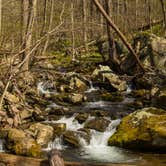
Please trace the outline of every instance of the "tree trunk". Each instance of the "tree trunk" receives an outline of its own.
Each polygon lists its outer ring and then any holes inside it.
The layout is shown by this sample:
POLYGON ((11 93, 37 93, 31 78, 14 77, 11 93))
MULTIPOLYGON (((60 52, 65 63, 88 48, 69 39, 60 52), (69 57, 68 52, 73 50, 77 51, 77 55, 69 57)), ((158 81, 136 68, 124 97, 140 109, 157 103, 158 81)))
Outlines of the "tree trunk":
POLYGON ((163 18, 163 24, 165 36, 166 36, 166 7, 164 3, 164 0, 160 0, 160 1, 162 8, 163 16, 164 20, 163 18))
MULTIPOLYGON (((48 32, 51 31, 52 27, 53 20, 54 8, 54 0, 51 0, 51 6, 50 19, 49 23, 48 32)), ((45 55, 49 42, 50 37, 49 34, 48 34, 44 47, 42 55, 45 55)))
POLYGON ((142 64, 137 56, 137 55, 132 47, 129 43, 126 38, 116 25, 114 23, 105 11, 98 1, 99 0, 93 0, 93 1, 99 10, 103 15, 105 19, 109 22, 109 25, 113 28, 120 38, 126 47, 129 51, 134 57, 136 60, 136 61, 142 70, 142 71, 146 71, 145 70, 142 64))
MULTIPOLYGON (((113 70, 117 70, 117 69, 119 65, 117 58, 116 48, 115 46, 115 42, 113 37, 112 30, 110 26, 108 20, 107 23, 107 30, 108 42, 109 46, 108 50, 109 58, 109 62, 113 70)), ((110 18, 112 17, 111 12, 111 0, 105 0, 106 10, 107 13, 110 18)))
POLYGON ((76 60, 75 55, 75 38, 74 25, 75 27, 74 22, 74 0, 71 0, 71 29, 72 43, 72 60, 75 61, 76 60))
POLYGON ((36 15, 37 0, 22 0, 22 14, 23 12, 22 21, 22 33, 23 49, 25 50, 23 54, 23 59, 27 58, 26 59, 26 60, 24 64, 22 65, 22 69, 23 71, 27 71, 29 70, 29 66, 30 56, 29 54, 31 46, 32 40, 32 34, 33 30, 34 22, 36 15))
POLYGON ((86 26, 87 20, 87 0, 82 0, 83 8, 83 39, 86 52, 87 50, 88 52, 87 39, 88 41, 87 36, 87 24, 86 26))
POLYGON ((1 37, 2 25, 2 0, 0 0, 0 35, 1 37))

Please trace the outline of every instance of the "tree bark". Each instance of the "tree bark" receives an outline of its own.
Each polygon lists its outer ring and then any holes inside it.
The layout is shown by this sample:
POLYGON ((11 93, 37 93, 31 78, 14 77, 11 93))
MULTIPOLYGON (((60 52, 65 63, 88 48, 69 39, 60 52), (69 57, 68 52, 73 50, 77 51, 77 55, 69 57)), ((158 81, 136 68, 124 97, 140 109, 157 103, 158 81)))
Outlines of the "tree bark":
POLYGON ((109 24, 114 30, 120 38, 126 47, 129 51, 134 57, 136 60, 138 64, 144 73, 145 70, 142 64, 134 50, 127 40, 126 38, 116 25, 114 23, 105 11, 101 5, 98 1, 99 0, 93 0, 94 3, 102 14, 103 14, 104 18, 108 21, 109 24))
MULTIPOLYGON (((49 23, 48 32, 51 31, 52 27, 53 20, 54 8, 54 0, 51 0, 51 6, 50 19, 49 23)), ((44 47, 42 54, 43 55, 45 55, 47 48, 49 43, 50 35, 48 34, 44 47)))
POLYGON ((88 51, 87 40, 88 40, 87 35, 87 27, 86 22, 87 24, 87 0, 82 0, 83 8, 83 38, 84 42, 85 50, 88 51))
POLYGON ((76 60, 75 53, 75 38, 74 25, 75 27, 74 22, 74 0, 71 0, 71 29, 72 43, 72 60, 75 61, 76 60))
POLYGON ((166 36, 166 7, 164 3, 164 0, 160 0, 160 2, 162 7, 163 19, 164 17, 163 22, 163 24, 165 36, 166 36))
POLYGON ((30 57, 29 53, 30 51, 32 40, 32 36, 34 24, 34 21, 36 17, 36 10, 37 4, 37 0, 22 0, 22 15, 23 13, 22 20, 22 37, 23 45, 23 49, 25 49, 25 51, 24 51, 22 59, 23 59, 27 58, 26 59, 25 63, 22 66, 22 70, 25 71, 29 71, 29 67, 30 57))
POLYGON ((2 25, 2 0, 0 0, 0 35, 1 37, 2 25))

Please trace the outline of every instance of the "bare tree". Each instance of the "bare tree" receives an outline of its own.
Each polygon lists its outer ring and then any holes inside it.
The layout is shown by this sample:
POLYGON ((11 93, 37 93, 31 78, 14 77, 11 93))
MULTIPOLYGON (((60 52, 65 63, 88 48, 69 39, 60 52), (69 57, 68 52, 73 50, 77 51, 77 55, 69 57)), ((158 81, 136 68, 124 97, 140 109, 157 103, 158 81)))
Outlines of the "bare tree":
POLYGON ((83 8, 83 38, 84 42, 85 50, 88 51, 87 40, 88 40, 87 37, 87 24, 86 26, 87 20, 87 0, 82 0, 83 8))
POLYGON ((30 56, 29 54, 32 42, 32 36, 34 25, 34 21, 36 17, 36 10, 37 4, 37 0, 22 0, 22 26, 23 32, 22 30, 23 34, 22 32, 23 49, 25 50, 23 54, 23 59, 27 58, 26 59, 26 60, 24 64, 22 65, 22 69, 23 71, 27 71, 29 70, 29 66, 30 56))
POLYGON ((166 35, 166 7, 163 0, 160 0, 160 1, 162 8, 163 15, 164 19, 163 20, 163 25, 165 33, 165 37, 166 35))
POLYGON ((98 1, 99 0, 93 0, 93 1, 99 10, 103 15, 106 20, 108 21, 109 25, 113 28, 120 38, 126 47, 129 51, 134 57, 138 64, 142 70, 142 71, 146 71, 145 70, 142 64, 134 50, 127 40, 126 38, 116 25, 114 23, 107 13, 105 11, 101 5, 98 1))

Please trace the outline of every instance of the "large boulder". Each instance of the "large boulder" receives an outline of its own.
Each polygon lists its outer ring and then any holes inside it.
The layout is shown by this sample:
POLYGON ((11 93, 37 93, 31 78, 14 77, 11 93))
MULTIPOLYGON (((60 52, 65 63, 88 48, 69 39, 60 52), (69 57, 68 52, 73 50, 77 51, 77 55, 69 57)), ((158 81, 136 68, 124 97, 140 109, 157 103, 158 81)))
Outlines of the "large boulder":
POLYGON ((17 129, 10 129, 8 130, 7 141, 7 148, 11 151, 18 155, 30 156, 35 157, 40 157, 41 153, 41 148, 39 144, 31 137, 27 135, 24 131, 17 129))
POLYGON ((113 89, 114 91, 119 90, 117 91, 122 91, 126 90, 127 87, 126 82, 126 81, 121 80, 118 75, 117 75, 114 73, 113 72, 110 68, 111 67, 99 65, 99 68, 94 70, 93 74, 91 75, 93 76, 95 80, 100 81, 102 84, 102 82, 106 82, 109 83, 110 89, 113 89))
POLYGON ((39 123, 34 123, 36 124, 32 124, 29 128, 28 130, 29 134, 30 134, 36 139, 37 143, 43 147, 46 147, 51 140, 52 142, 54 131, 53 127, 51 127, 51 126, 39 123))
POLYGON ((145 108, 137 111, 123 118, 115 133, 109 138, 108 144, 112 146, 117 146, 130 149, 143 150, 150 150, 148 151, 155 150, 165 150, 166 146, 166 111, 161 109, 158 109, 154 107, 148 107, 150 108, 145 108))
POLYGON ((86 123, 84 127, 87 128, 96 130, 102 132, 104 132, 109 125, 110 124, 110 120, 103 118, 96 118, 94 119, 93 119, 87 122, 86 123))

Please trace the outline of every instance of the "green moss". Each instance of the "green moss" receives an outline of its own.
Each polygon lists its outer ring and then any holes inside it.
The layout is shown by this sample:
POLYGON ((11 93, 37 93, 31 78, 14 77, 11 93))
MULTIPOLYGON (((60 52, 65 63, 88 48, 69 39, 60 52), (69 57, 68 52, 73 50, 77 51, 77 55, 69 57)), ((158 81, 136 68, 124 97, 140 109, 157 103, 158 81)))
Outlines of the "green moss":
POLYGON ((138 149, 142 147, 147 148, 145 147, 153 146, 153 140, 155 140, 156 136, 161 137, 166 136, 165 132, 163 131, 166 131, 166 122, 165 124, 166 118, 166 112, 163 110, 155 108, 147 108, 145 109, 139 110, 123 118, 114 135, 109 138, 108 144, 110 145, 114 145, 127 148, 133 148, 138 149), (163 121, 165 125, 163 128, 163 121))
POLYGON ((124 99, 122 95, 116 94, 104 93, 106 94, 102 94, 101 98, 102 96, 102 100, 107 101, 118 102, 122 102, 124 99))

